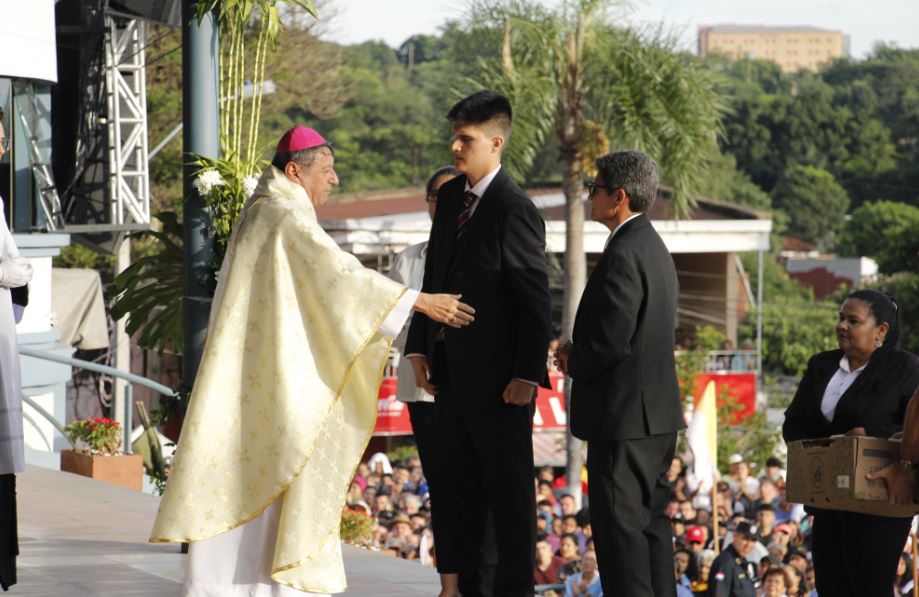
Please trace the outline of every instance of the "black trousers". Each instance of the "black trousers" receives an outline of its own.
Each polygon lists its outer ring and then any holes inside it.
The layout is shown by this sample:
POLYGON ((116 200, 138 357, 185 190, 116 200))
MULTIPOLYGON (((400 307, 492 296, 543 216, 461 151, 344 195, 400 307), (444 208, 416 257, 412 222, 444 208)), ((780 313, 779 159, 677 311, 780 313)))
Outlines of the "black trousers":
POLYGON ((911 518, 892 518, 845 512, 830 512, 821 510, 814 513, 811 543, 818 595, 829 597, 853 597, 890 595, 895 581, 898 562, 909 532, 911 518))
POLYGON ((590 518, 603 592, 606 597, 675 597, 672 533, 671 524, 665 513, 670 488, 666 480, 666 473, 675 452, 677 433, 670 433, 643 438, 604 442, 588 441, 588 467, 590 498, 590 518))
POLYGON ((408 407, 415 440, 427 484, 429 489, 432 509, 431 513, 432 529, 434 534, 437 571, 442 574, 460 572, 456 553, 457 543, 452 526, 443 517, 440 498, 441 492, 445 491, 443 485, 443 476, 447 470, 444 465, 436 429, 435 404, 430 402, 409 402, 408 407))
MULTIPOLYGON (((447 472, 444 477, 448 498, 445 504, 446 515, 453 526, 458 542, 460 592, 465 597, 533 597, 536 541, 534 476, 532 434, 533 403, 527 406, 506 405, 499 393, 492 397, 462 395, 444 374, 436 379, 439 392, 436 399, 437 432, 447 472)), ((446 367, 442 364, 434 369, 445 373, 446 367)))
POLYGON ((17 582, 16 559, 19 553, 18 540, 18 531, 15 474, 5 474, 0 476, 0 587, 6 591, 17 582))

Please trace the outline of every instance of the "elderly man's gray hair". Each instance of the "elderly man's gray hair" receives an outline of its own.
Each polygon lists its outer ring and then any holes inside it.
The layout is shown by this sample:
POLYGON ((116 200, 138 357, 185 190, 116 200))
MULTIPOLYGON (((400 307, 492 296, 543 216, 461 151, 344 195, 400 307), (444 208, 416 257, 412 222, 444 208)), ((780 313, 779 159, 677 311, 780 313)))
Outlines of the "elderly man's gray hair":
POLYGON ((294 162, 305 168, 310 168, 318 156, 328 151, 334 156, 334 149, 330 143, 326 143, 312 148, 293 151, 294 152, 275 153, 271 163, 276 167, 283 171, 288 162, 294 162))
POLYGON ((629 199, 629 208, 632 212, 641 213, 650 209, 656 199, 659 179, 657 164, 650 156, 642 152, 633 150, 608 153, 597 159, 596 164, 598 172, 608 187, 612 189, 622 188, 625 192, 629 199))

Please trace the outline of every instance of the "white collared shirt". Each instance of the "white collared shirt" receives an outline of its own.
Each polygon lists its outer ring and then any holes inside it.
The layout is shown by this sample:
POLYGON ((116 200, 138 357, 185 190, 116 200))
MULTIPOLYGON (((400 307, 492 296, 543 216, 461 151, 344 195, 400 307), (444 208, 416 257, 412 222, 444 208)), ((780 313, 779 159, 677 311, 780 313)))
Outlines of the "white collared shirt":
POLYGON ((501 168, 500 162, 497 167, 486 175, 473 186, 470 186, 469 181, 467 176, 465 188, 465 192, 473 192, 477 197, 471 207, 469 216, 472 217, 482 197, 501 168))
POLYGON ((828 422, 832 422, 835 415, 835 411, 841 397, 848 389, 866 367, 867 362, 857 369, 851 372, 849 361, 847 356, 843 355, 839 363, 839 368, 830 380, 823 395, 821 403, 821 411, 828 422))
POLYGON ((626 223, 639 216, 643 214, 637 213, 628 218, 624 221, 619 224, 610 234, 604 246, 604 251, 613 238, 616 234, 626 223))

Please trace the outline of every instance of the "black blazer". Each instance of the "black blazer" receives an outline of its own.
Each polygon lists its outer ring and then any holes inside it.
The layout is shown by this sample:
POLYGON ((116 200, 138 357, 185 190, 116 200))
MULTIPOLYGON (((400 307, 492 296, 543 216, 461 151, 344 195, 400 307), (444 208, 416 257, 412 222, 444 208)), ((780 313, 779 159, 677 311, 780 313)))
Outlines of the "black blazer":
POLYGON ((841 397, 832 422, 827 422, 820 409, 823 395, 830 380, 837 370, 844 351, 838 349, 819 353, 811 357, 792 401, 785 413, 783 436, 786 442, 804 439, 821 438, 844 433, 855 427, 864 427, 869 436, 886 437, 901 430, 907 404, 919 383, 919 359, 911 353, 892 347, 878 349, 871 357, 866 367, 841 397))
POLYGON ((432 362, 434 381, 438 376, 438 367, 447 367, 452 384, 471 399, 498 400, 507 384, 513 377, 540 383, 547 378, 547 353, 551 332, 551 308, 545 250, 545 224, 534 204, 501 167, 481 198, 460 240, 456 240, 456 223, 462 210, 466 176, 460 176, 444 184, 439 190, 437 208, 429 240, 422 290, 426 292, 462 294, 461 300, 476 309, 475 322, 461 329, 445 328, 446 363, 438 363, 434 358, 435 338, 440 325, 419 312, 413 316, 406 343, 405 354, 426 354, 432 362))
POLYGON ((573 380, 570 417, 572 434, 582 439, 596 441, 631 439, 677 431, 685 426, 682 413, 673 352, 678 292, 678 281, 672 257, 646 215, 642 214, 622 226, 608 245, 589 278, 577 312, 573 333, 573 348, 568 361, 569 372, 573 380))

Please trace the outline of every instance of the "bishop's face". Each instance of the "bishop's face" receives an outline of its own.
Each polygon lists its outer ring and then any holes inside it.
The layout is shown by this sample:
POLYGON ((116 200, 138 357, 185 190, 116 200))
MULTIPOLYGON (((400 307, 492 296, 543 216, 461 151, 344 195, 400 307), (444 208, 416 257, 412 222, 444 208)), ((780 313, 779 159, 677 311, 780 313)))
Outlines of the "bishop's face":
POLYGON ((314 160, 310 166, 304 167, 292 161, 291 165, 296 166, 287 174, 295 179, 307 192, 314 206, 320 206, 326 203, 333 187, 339 185, 339 180, 334 170, 334 157, 329 149, 324 149, 314 160))

